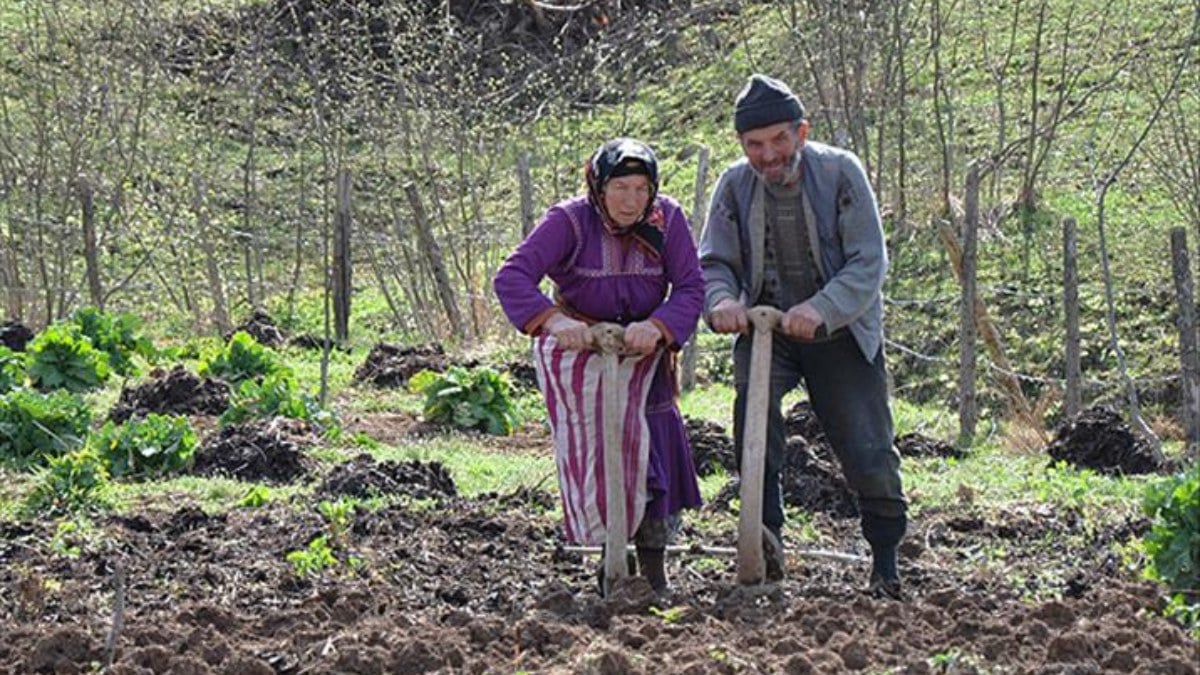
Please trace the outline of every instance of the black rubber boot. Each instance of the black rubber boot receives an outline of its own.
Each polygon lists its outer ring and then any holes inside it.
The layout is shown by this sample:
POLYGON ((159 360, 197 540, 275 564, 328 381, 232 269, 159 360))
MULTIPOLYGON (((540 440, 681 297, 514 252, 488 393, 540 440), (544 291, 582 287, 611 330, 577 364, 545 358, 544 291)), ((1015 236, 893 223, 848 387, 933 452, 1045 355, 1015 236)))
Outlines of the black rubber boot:
POLYGON ((868 592, 877 597, 901 599, 901 585, 898 567, 898 545, 907 528, 907 518, 903 515, 896 517, 886 517, 864 512, 862 516, 862 530, 872 550, 872 570, 868 586, 868 592))
POLYGON ((669 588, 665 567, 666 554, 664 548, 655 548, 637 547, 637 564, 640 575, 646 579, 656 594, 662 594, 667 592, 669 588))

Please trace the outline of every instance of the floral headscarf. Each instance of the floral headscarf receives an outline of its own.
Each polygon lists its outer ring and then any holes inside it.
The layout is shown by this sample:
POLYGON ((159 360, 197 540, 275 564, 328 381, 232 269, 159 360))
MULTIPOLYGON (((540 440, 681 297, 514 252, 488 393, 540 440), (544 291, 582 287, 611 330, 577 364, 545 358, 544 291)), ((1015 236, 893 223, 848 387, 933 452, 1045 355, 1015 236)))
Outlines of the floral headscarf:
POLYGON ((607 231, 614 236, 631 236, 650 254, 656 259, 661 258, 665 239, 665 218, 657 199, 659 180, 657 161, 654 152, 645 144, 632 138, 618 138, 604 143, 589 160, 585 171, 589 200, 600 215, 607 231), (637 222, 627 227, 618 226, 607 212, 602 196, 606 184, 610 178, 637 173, 649 177, 651 187, 650 198, 645 212, 637 222))

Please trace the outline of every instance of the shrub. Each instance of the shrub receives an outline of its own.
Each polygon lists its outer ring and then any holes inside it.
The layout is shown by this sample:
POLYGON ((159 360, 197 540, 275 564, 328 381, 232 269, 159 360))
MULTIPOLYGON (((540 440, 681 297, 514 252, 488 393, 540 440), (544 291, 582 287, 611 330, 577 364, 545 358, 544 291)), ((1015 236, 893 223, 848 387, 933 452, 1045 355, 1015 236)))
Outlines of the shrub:
POLYGON ((27 350, 30 362, 29 373, 34 386, 43 391, 63 389, 73 392, 83 392, 100 386, 107 380, 111 373, 107 354, 95 348, 87 337, 78 332, 78 328, 67 324, 55 324, 47 328, 34 339, 27 350))
POLYGON ((257 342, 254 338, 244 331, 238 331, 232 335, 227 344, 222 349, 203 360, 199 368, 199 375, 209 375, 222 378, 232 383, 261 379, 271 375, 291 376, 290 370, 279 359, 276 353, 257 342))
POLYGON ((140 420, 132 420, 122 425, 118 425, 110 421, 88 439, 88 443, 105 462, 109 472, 113 477, 161 475, 181 470, 190 462, 197 444, 197 437, 186 417, 151 414, 140 420))
POLYGON ((230 407, 220 418, 221 425, 237 424, 255 418, 267 418, 279 416, 311 422, 328 433, 337 429, 337 421, 331 412, 321 407, 317 398, 309 394, 296 391, 297 385, 290 375, 275 374, 264 377, 261 381, 245 380, 234 390, 230 407))
POLYGON ((0 460, 20 464, 41 462, 46 458, 74 450, 83 444, 91 419, 91 412, 79 397, 66 391, 44 394, 24 389, 18 389, 0 397, 0 460))
POLYGON ((22 506, 23 516, 33 517, 71 513, 88 510, 97 510, 108 506, 108 475, 103 462, 91 448, 84 448, 64 455, 52 458, 46 467, 39 471, 33 490, 26 498, 22 506))
POLYGON ((92 307, 84 307, 74 312, 71 317, 71 322, 78 327, 80 333, 88 338, 93 346, 108 355, 110 368, 119 375, 137 374, 137 368, 131 359, 135 354, 148 358, 154 357, 155 351, 150 341, 139 334, 140 322, 137 318, 129 314, 109 314, 92 307))
POLYGON ((447 424, 464 429, 479 429, 495 435, 510 435, 519 422, 512 386, 505 376, 488 367, 468 369, 452 365, 445 373, 440 374, 422 370, 410 380, 410 390, 425 394, 424 415, 429 421, 447 424))
POLYGON ((25 378, 26 362, 24 355, 17 353, 6 347, 0 346, 0 394, 6 393, 22 385, 25 378))
POLYGON ((1143 544, 1148 555, 1147 576, 1167 584, 1173 592, 1168 611, 1196 630, 1200 629, 1200 577, 1200 463, 1186 472, 1148 486, 1143 509, 1153 520, 1152 530, 1144 537, 1143 544))

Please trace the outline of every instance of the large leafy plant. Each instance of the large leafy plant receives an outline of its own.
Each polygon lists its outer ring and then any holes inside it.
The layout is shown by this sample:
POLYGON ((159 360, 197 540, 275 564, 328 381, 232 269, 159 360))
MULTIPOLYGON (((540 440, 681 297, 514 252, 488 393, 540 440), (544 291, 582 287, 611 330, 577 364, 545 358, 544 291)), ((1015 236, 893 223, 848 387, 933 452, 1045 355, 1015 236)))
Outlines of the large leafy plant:
POLYGON ((231 383, 236 383, 248 380, 259 380, 270 375, 290 376, 291 372, 280 360, 277 354, 256 341, 252 336, 243 331, 238 331, 231 336, 227 344, 220 350, 203 360, 198 373, 222 378, 231 383))
POLYGON ((99 387, 110 377, 111 370, 107 353, 95 348, 89 339, 80 333, 78 327, 70 324, 54 324, 42 331, 30 344, 27 351, 30 363, 29 374, 34 386, 44 391, 63 389, 73 392, 82 392, 99 387))
POLYGON ((186 417, 151 414, 142 419, 134 419, 120 426, 109 421, 88 439, 88 443, 104 461, 109 472, 113 477, 130 476, 153 476, 179 471, 188 465, 196 449, 197 437, 186 417))
POLYGON ((337 420, 329 410, 322 408, 317 397, 297 390, 298 386, 290 375, 277 373, 263 377, 261 381, 249 380, 243 381, 233 392, 230 406, 220 418, 221 425, 237 424, 256 418, 284 417, 312 422, 328 433, 337 429, 337 420))
POLYGON ((504 375, 488 367, 464 368, 452 365, 444 374, 424 370, 410 379, 409 388, 425 395, 423 413, 429 421, 447 424, 464 429, 477 429, 496 435, 510 435, 519 423, 518 410, 514 400, 512 385, 504 375))
POLYGON ((65 391, 43 394, 25 389, 17 389, 0 397, 0 460, 16 464, 39 463, 46 459, 75 449, 83 444, 91 419, 90 410, 78 396, 65 391))
POLYGON ((112 314, 104 312, 92 307, 85 307, 73 312, 70 322, 78 327, 80 333, 88 338, 94 347, 106 353, 109 358, 109 364, 113 371, 120 375, 136 374, 137 370, 132 358, 136 354, 150 359, 155 353, 151 341, 139 334, 140 322, 136 317, 126 313, 112 314))
POLYGON ((1152 528, 1142 541, 1148 557, 1147 577, 1166 583, 1172 590, 1169 610, 1194 629, 1200 632, 1200 463, 1169 479, 1149 486, 1143 504, 1145 511, 1153 520, 1152 528))
POLYGON ((0 394, 10 391, 21 385, 25 377, 26 369, 26 360, 24 355, 17 353, 6 347, 0 346, 0 394))

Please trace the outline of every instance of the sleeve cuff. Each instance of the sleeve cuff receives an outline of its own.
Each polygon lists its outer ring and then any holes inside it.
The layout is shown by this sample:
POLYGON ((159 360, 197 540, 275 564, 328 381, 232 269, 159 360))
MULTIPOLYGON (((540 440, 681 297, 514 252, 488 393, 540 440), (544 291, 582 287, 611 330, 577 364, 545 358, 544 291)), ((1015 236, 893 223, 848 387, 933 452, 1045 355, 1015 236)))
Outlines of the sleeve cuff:
POLYGON ((560 310, 554 306, 549 306, 536 315, 521 328, 523 333, 533 336, 539 334, 543 326, 549 318, 560 310))
POLYGON ((659 329, 662 334, 666 344, 669 349, 678 349, 679 346, 672 331, 667 326, 663 321, 657 318, 652 317, 648 320, 655 325, 659 329))

